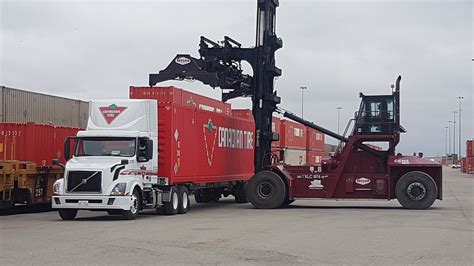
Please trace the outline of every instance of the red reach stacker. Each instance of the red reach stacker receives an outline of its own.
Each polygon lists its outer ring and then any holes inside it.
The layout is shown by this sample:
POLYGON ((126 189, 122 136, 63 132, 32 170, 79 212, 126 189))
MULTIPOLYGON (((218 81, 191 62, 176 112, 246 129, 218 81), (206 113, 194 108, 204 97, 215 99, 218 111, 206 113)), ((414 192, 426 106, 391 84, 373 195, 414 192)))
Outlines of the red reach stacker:
POLYGON ((405 129, 400 125, 400 83, 401 77, 399 75, 391 95, 382 95, 368 96, 360 94, 362 99, 359 110, 349 122, 343 135, 337 134, 303 119, 289 112, 282 112, 284 116, 288 118, 340 140, 340 144, 334 156, 327 160, 323 160, 321 166, 291 166, 280 164, 272 164, 262 171, 256 173, 247 184, 247 196, 250 202, 257 208, 278 208, 289 204, 298 199, 381 199, 386 200, 397 199, 404 208, 411 209, 425 209, 430 207, 436 199, 442 199, 442 168, 440 164, 423 158, 421 153, 417 156, 404 156, 400 154, 395 154, 395 149, 400 139, 400 133, 404 133, 405 129), (349 136, 345 136, 353 121, 354 125, 349 136), (381 150, 375 150, 373 145, 367 144, 375 144, 385 149, 381 150))

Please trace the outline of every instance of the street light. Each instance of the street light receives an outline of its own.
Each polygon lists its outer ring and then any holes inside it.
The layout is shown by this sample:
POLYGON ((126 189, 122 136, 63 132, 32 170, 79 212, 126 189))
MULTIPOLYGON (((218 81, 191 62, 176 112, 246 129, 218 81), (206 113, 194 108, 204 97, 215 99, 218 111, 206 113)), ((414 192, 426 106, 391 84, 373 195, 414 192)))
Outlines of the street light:
POLYGON ((301 96, 302 94, 301 103, 301 112, 302 112, 301 116, 303 119, 303 113, 304 111, 303 102, 304 104, 303 99, 303 94, 304 90, 308 89, 307 88, 306 86, 302 86, 300 87, 301 91, 301 96))
POLYGON ((455 148, 456 148, 455 142, 456 136, 456 115, 457 111, 453 111, 453 119, 454 117, 453 124, 453 154, 456 154, 455 148))
POLYGON ((335 109, 337 109, 337 131, 339 135, 340 133, 340 111, 342 108, 343 107, 339 106, 335 109))
POLYGON ((447 149, 448 145, 448 127, 445 127, 445 155, 449 154, 448 153, 448 147, 447 149))
POLYGON ((457 99, 458 99, 459 113, 459 158, 462 158, 462 129, 461 122, 462 118, 461 113, 462 112, 461 103, 464 98, 462 96, 458 96, 457 99))
POLYGON ((450 135, 450 130, 452 121, 448 121, 448 154, 451 154, 451 150, 450 135))

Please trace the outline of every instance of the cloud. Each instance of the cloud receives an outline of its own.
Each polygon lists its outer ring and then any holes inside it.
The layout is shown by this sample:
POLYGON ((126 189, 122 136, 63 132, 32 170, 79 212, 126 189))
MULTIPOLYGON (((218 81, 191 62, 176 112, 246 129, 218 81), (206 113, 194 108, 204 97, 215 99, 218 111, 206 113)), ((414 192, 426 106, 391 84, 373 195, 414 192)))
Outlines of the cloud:
MULTIPOLYGON (((362 91, 366 94, 385 94, 390 92, 389 85, 394 82, 398 74, 402 74, 402 124, 409 130, 403 137, 398 149, 405 154, 420 151, 433 155, 444 153, 445 129, 448 120, 452 120, 452 111, 457 109, 456 96, 464 96, 463 109, 464 139, 473 136, 473 103, 472 32, 472 2, 362 2, 280 1, 277 18, 277 32, 284 40, 284 48, 277 52, 277 65, 283 69, 283 76, 276 81, 276 88, 282 99, 282 107, 299 113, 301 108, 300 86, 308 86, 304 99, 305 117, 333 130, 337 128, 336 107, 341 105, 341 128, 353 114, 359 103, 358 92, 362 91)), ((8 86, 87 100, 101 98, 127 98, 129 85, 147 85, 148 73, 155 73, 166 66, 176 53, 189 53, 197 57, 199 36, 203 35, 218 41, 226 34, 248 46, 254 46, 256 1, 205 1, 118 2, 112 1, 92 2, 1 2, 1 84, 8 86)), ((197 82, 166 82, 217 98, 221 90, 213 90, 197 82)), ((232 101, 235 107, 250 107, 249 98, 232 101)))

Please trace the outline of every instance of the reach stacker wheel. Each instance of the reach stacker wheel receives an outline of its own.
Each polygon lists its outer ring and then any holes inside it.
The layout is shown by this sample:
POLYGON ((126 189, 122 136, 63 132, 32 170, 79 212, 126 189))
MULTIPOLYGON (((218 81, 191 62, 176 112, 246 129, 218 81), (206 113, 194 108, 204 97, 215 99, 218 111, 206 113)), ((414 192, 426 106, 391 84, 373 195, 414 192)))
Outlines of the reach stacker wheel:
POLYGON ((63 220, 73 220, 76 216, 78 212, 78 210, 76 209, 59 209, 58 211, 59 215, 62 219, 63 220))
POLYGON ((430 207, 434 202, 437 197, 438 193, 438 189, 436 184, 430 175, 424 172, 418 171, 412 171, 403 175, 398 181, 395 188, 396 197, 399 202, 404 208, 411 209, 426 209, 430 207))
POLYGON ((282 178, 275 173, 270 171, 261 171, 253 176, 250 180, 247 185, 247 196, 249 201, 257 208, 266 209, 279 208, 284 204, 287 197, 286 195, 287 191, 286 186, 282 178))

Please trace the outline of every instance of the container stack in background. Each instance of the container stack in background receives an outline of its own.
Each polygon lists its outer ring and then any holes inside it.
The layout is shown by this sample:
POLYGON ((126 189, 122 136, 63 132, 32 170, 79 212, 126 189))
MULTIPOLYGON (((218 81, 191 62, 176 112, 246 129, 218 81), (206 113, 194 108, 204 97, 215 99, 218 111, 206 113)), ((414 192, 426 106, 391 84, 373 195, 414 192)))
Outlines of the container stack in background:
POLYGON ((474 140, 467 140, 466 143, 466 157, 462 158, 461 161, 461 172, 463 173, 474 174, 474 140))
POLYGON ((75 136, 79 130, 85 128, 88 120, 89 106, 88 102, 49 95, 0 86, 0 176, 0 209, 7 209, 19 204, 33 205, 50 203, 52 194, 52 183, 63 175, 63 170, 58 166, 53 165, 53 159, 59 159, 64 165, 63 147, 67 136, 75 136))
POLYGON ((325 154, 324 150, 325 146, 325 139, 324 134, 295 122, 283 119, 277 117, 273 117, 272 124, 272 131, 280 135, 279 141, 272 142, 272 152, 276 157, 277 161, 283 162, 288 165, 320 165, 323 157, 325 154))

